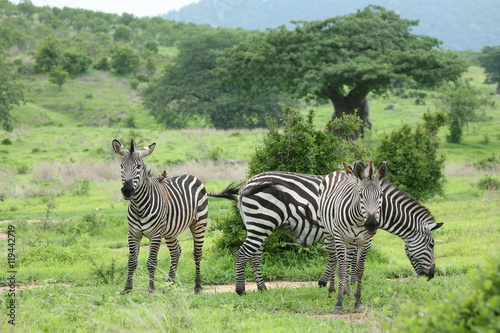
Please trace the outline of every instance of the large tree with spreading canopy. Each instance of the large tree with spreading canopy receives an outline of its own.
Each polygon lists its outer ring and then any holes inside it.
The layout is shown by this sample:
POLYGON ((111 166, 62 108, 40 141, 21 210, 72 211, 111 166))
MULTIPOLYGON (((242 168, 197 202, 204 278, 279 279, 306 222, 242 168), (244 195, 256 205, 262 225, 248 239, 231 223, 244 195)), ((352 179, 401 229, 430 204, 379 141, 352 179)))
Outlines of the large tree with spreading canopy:
POLYGON ((444 81, 457 79, 466 69, 466 64, 454 54, 437 49, 441 42, 435 38, 411 34, 411 27, 417 25, 419 21, 403 19, 396 13, 379 6, 369 6, 352 14, 330 18, 323 21, 302 22, 293 22, 296 28, 289 30, 283 26, 256 35, 252 35, 243 42, 227 50, 218 59, 217 73, 226 80, 252 95, 260 95, 275 92, 283 92, 299 97, 327 99, 332 102, 334 109, 333 118, 340 117, 344 114, 355 114, 364 120, 366 126, 370 125, 367 97, 370 92, 379 94, 389 91, 395 82, 408 82, 419 87, 432 87, 444 81))

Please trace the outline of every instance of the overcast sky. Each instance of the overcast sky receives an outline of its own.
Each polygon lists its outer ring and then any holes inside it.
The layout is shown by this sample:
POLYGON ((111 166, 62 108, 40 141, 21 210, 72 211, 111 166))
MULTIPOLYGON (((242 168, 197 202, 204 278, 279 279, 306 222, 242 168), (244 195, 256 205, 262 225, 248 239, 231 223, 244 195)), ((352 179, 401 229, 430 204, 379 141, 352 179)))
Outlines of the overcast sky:
MULTIPOLYGON (((190 3, 199 2, 199 0, 31 0, 34 6, 41 7, 46 6, 64 8, 62 7, 79 8, 117 14, 127 13, 132 14, 137 17, 150 16, 157 16, 168 12, 173 9, 178 9, 190 3)), ((12 3, 17 4, 22 0, 9 0, 12 3)))

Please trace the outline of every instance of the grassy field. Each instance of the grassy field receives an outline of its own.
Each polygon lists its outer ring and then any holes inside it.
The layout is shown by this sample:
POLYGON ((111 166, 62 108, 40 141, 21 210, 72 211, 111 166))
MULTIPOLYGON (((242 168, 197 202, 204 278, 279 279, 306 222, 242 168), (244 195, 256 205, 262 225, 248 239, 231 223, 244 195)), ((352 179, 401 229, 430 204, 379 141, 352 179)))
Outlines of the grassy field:
MULTIPOLYGON (((0 203, 0 231, 3 236, 14 227, 15 245, 11 246, 7 239, 0 240, 2 260, 0 278, 3 285, 1 328, 9 332, 9 306, 14 299, 16 330, 20 332, 246 332, 375 332, 396 331, 408 307, 416 314, 425 315, 429 305, 445 301, 450 292, 470 286, 470 273, 499 258, 500 191, 479 189, 478 182, 488 176, 499 179, 499 166, 480 170, 474 165, 491 157, 500 158, 500 102, 487 111, 488 121, 469 124, 463 144, 457 145, 443 143, 441 149, 446 156, 445 172, 447 177, 444 194, 425 203, 437 220, 445 223, 444 227, 435 232, 437 277, 428 282, 415 276, 404 251, 404 243, 398 238, 382 231, 377 234, 367 260, 362 296, 368 312, 354 321, 354 315, 331 316, 335 299, 327 297, 327 291, 316 284, 327 260, 321 251, 302 249, 278 259, 264 254, 263 273, 266 280, 311 281, 310 285, 294 288, 277 288, 262 292, 251 291, 242 297, 233 292, 193 294, 194 264, 192 257, 192 237, 187 233, 179 237, 183 251, 175 285, 166 284, 169 257, 167 248, 161 247, 156 278, 159 292, 148 295, 147 247, 141 251, 132 293, 120 297, 125 280, 127 260, 126 204, 120 195, 119 163, 111 147, 111 140, 115 138, 125 142, 134 137, 140 146, 157 142, 156 150, 146 161, 156 174, 167 168, 169 174, 191 173, 201 178, 209 191, 219 191, 231 182, 245 179, 246 161, 265 135, 265 130, 214 131, 210 129, 164 130, 141 108, 137 94, 125 81, 108 74, 93 72, 69 82, 60 89, 47 83, 47 77, 37 76, 28 83, 27 103, 16 108, 13 113, 19 123, 13 133, 0 132, 0 194, 6 199, 0 203), (125 124, 132 115, 137 128, 124 128, 125 124), (15 253, 14 268, 8 266, 9 253, 15 253), (95 90, 91 82, 100 82, 102 89, 95 90), (15 275, 15 287, 11 288, 11 275, 15 275)), ((433 93, 428 93, 425 104, 415 105, 415 99, 392 95, 370 98, 373 129, 362 142, 368 147, 374 147, 379 139, 403 123, 416 124, 428 109, 434 112, 433 93)), ((234 284, 235 254, 215 252, 214 245, 219 235, 212 222, 225 218, 230 208, 230 203, 221 199, 209 198, 210 219, 202 265, 204 285, 234 284)), ((316 106, 318 127, 323 125, 333 112, 330 105, 316 106)), ((479 86, 484 78, 479 69, 473 67, 467 75, 479 86)), ((353 308, 353 299, 346 299, 347 309, 353 308)), ((442 128, 440 135, 444 142, 447 130, 442 128)), ((485 90, 493 92, 494 86, 483 86, 485 90)), ((248 281, 252 281, 251 271, 247 270, 248 281)))

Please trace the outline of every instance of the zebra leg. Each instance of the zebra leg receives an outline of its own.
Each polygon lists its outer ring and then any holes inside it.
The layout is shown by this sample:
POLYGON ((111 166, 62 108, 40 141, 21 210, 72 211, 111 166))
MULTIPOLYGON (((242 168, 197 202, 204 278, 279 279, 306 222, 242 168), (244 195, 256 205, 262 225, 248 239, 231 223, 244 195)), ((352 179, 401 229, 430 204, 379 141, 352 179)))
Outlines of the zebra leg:
POLYGON ((358 253, 358 246, 354 243, 349 243, 347 246, 347 253, 346 258, 347 260, 348 276, 350 272, 350 274, 351 280, 350 278, 350 283, 352 284, 356 283, 357 280, 356 275, 356 269, 358 253))
POLYGON ((194 248, 193 253, 195 264, 195 284, 194 293, 196 294, 202 291, 202 281, 201 276, 200 265, 202 258, 202 249, 204 241, 204 234, 206 227, 206 223, 198 223, 190 228, 193 235, 194 248))
POLYGON ((171 259, 171 261, 167 282, 175 282, 176 271, 177 269, 178 263, 181 253, 181 249, 176 236, 172 238, 166 238, 166 243, 170 253, 171 259))
POLYGON ((354 295, 355 299, 355 311, 364 312, 365 308, 361 301, 361 293, 362 279, 364 272, 364 263, 371 244, 371 240, 364 246, 359 248, 358 253, 357 263, 355 271, 356 275, 356 290, 354 295))
POLYGON ((128 267, 128 271, 127 278, 125 286, 123 290, 120 294, 123 295, 129 293, 133 288, 133 277, 136 267, 137 267, 138 257, 140 246, 140 242, 142 235, 137 237, 129 232, 128 239, 129 254, 128 267))
MULTIPOLYGON (((247 235, 247 237, 243 244, 239 249, 236 254, 236 292, 240 295, 245 294, 245 271, 246 265, 251 258, 257 253, 259 257, 259 272, 260 270, 260 265, 261 251, 259 255, 259 249, 263 249, 263 244, 266 237, 262 236, 251 236, 251 237, 247 235)), ((250 233, 249 231, 246 232, 250 233)))
POLYGON ((343 302, 344 294, 347 294, 349 286, 348 281, 347 267, 346 258, 346 244, 340 241, 341 242, 336 242, 336 251, 338 263, 338 272, 339 284, 337 298, 337 302, 334 308, 334 314, 340 314, 343 310, 343 302))
POLYGON ((267 288, 264 281, 261 270, 261 264, 263 247, 261 247, 258 251, 258 252, 253 255, 250 260, 255 280, 257 284, 257 287, 259 291, 263 290, 267 290, 267 288))
POLYGON ((157 266, 157 260, 159 248, 161 241, 161 235, 157 235, 159 236, 155 236, 151 237, 150 242, 150 251, 147 263, 147 267, 149 272, 149 288, 148 286, 149 293, 153 293, 155 290, 154 277, 157 266))
POLYGON ((325 287, 330 279, 330 283, 328 291, 329 295, 335 291, 335 272, 337 261, 334 240, 329 237, 328 235, 325 239, 325 247, 328 254, 327 263, 325 269, 318 282, 320 287, 325 287))

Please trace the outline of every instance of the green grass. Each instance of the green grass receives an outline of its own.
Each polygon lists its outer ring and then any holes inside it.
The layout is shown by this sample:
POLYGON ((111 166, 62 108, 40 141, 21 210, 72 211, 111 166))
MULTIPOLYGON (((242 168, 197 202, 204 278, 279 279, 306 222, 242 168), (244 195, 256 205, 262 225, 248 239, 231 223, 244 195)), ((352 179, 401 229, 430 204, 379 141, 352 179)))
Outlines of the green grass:
MULTIPOLYGON (((470 270, 482 267, 498 253, 500 191, 483 191, 477 185, 484 176, 498 174, 498 166, 491 170, 478 170, 473 164, 492 156, 500 157, 500 107, 496 105, 486 113, 490 121, 470 124, 461 145, 442 143, 441 150, 446 156, 446 183, 443 196, 434 198, 425 203, 437 220, 446 224, 435 232, 436 277, 428 282, 415 276, 400 239, 383 231, 377 233, 367 260, 362 296, 370 317, 359 322, 331 318, 335 298, 328 298, 327 289, 315 287, 326 260, 323 250, 301 249, 278 258, 265 254, 262 269, 265 280, 311 281, 311 286, 272 289, 265 292, 250 291, 241 298, 233 292, 193 295, 194 269, 192 236, 185 232, 179 238, 183 250, 175 286, 165 283, 170 255, 164 246, 160 250, 156 280, 158 293, 148 294, 147 247, 141 250, 132 293, 122 296, 118 295, 124 286, 127 267, 127 246, 126 203, 120 197, 119 161, 111 149, 111 140, 117 138, 125 144, 133 137, 141 146, 157 142, 156 150, 146 161, 155 174, 166 168, 169 174, 188 172, 201 178, 210 192, 220 191, 231 182, 245 179, 246 164, 227 164, 223 160, 247 160, 265 135, 265 130, 214 131, 210 129, 162 130, 139 105, 136 92, 118 77, 95 71, 69 81, 61 90, 48 84, 45 76, 36 76, 28 83, 27 104, 14 108, 18 127, 11 133, 0 131, 0 142, 8 137, 12 144, 0 144, 0 194, 6 198, 0 205, 0 222, 4 232, 9 225, 16 225, 16 307, 16 329, 28 332, 81 332, 96 331, 119 332, 248 332, 378 332, 395 330, 391 323, 400 321, 407 307, 423 313, 427 304, 443 301, 450 291, 470 287, 470 270), (124 128, 122 118, 135 116, 137 129, 124 128), (218 149, 219 163, 207 159, 218 149), (93 88, 93 82, 102 82, 102 89, 93 88), (22 289, 23 285, 41 285, 30 289, 22 289)), ((213 221, 225 218, 232 204, 226 200, 209 198, 209 223, 201 266, 204 284, 234 284, 235 253, 215 251, 214 245, 221 232, 213 229, 213 221)), ((428 105, 415 105, 414 99, 390 96, 370 98, 373 129, 361 143, 373 148, 381 137, 402 123, 417 124, 428 105)), ((317 107, 316 123, 321 127, 330 117, 333 109, 329 104, 317 107)), ((4 314, 9 298, 5 292, 0 302, 3 317, 2 329, 11 330, 4 314)), ((467 73, 478 86, 485 77, 476 67, 467 73)), ((7 283, 6 259, 1 261, 0 282, 7 283)), ((0 255, 7 259, 7 240, 0 240, 0 255)), ((353 308, 353 298, 346 298, 345 307, 353 308)), ((433 111, 432 92, 425 101, 433 111)), ((245 276, 249 282, 254 279, 248 267, 245 276)), ((439 132, 443 143, 448 129, 439 132)), ((484 86, 485 91, 493 91, 494 86, 484 86)))

